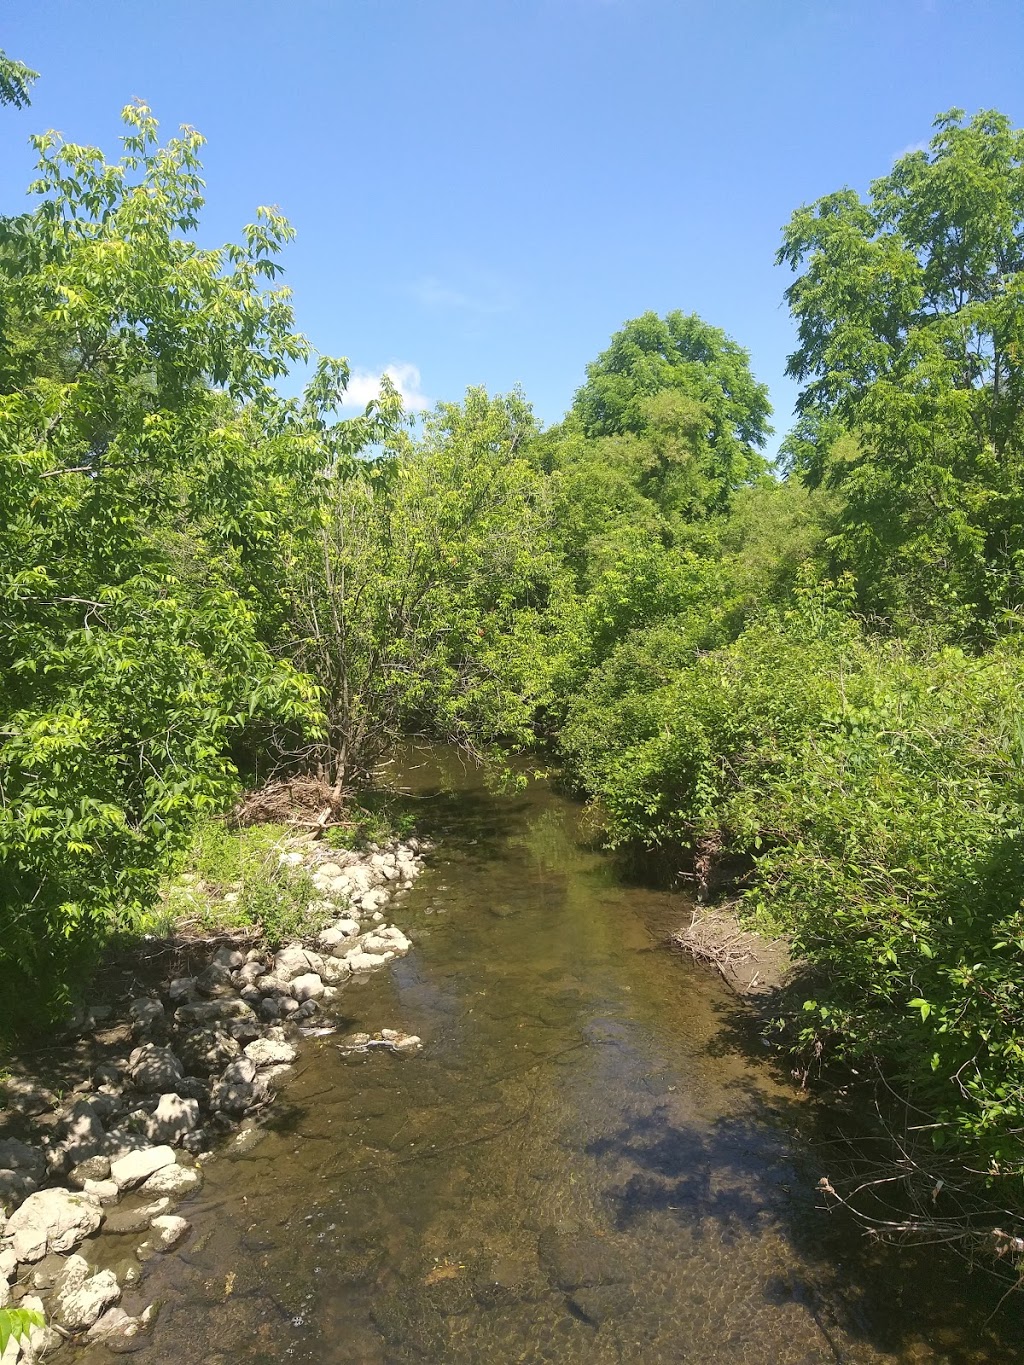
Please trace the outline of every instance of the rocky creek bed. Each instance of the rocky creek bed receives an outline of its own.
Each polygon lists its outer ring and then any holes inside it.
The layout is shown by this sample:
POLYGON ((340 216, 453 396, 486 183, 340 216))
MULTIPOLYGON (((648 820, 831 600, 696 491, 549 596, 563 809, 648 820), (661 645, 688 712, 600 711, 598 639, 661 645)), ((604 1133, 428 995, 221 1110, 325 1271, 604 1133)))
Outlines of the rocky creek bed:
MULTIPOLYGON (((203 1187, 204 1167, 225 1145, 249 1143, 300 1053, 305 1034, 332 1032, 332 1006, 347 982, 379 970, 411 949, 409 937, 384 917, 419 877, 429 845, 414 838, 344 853, 310 844, 280 853, 282 866, 310 876, 320 898, 308 908, 329 921, 311 942, 292 942, 276 951, 229 933, 217 946, 174 956, 174 966, 190 965, 118 1000, 106 1000, 81 1012, 70 1031, 75 1036, 55 1049, 69 1083, 68 1093, 56 1093, 23 1065, 5 1082, 5 1107, 0 1116, 0 1304, 43 1313, 46 1325, 6 1344, 1 1365, 28 1364, 54 1353, 69 1339, 84 1338, 119 1354, 143 1348, 158 1316, 158 1304, 145 1301, 145 1262, 172 1253, 191 1235, 187 1201, 203 1187), (125 1248, 114 1266, 102 1264, 113 1241, 125 1248)), ((421 1040, 395 1028, 341 1038, 342 1051, 353 1053, 382 1049, 399 1056, 418 1052, 421 1040)))

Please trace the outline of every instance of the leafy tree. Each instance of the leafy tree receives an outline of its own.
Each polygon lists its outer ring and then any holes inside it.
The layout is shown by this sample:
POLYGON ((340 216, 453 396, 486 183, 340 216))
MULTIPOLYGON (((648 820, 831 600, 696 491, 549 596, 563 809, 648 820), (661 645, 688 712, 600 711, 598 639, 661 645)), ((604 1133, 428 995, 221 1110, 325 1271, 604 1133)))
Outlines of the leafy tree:
POLYGON ((647 478, 656 496, 690 515, 699 515, 725 507, 730 492, 761 474, 767 465, 758 453, 770 433, 768 390, 752 378, 748 354, 724 333, 698 317, 675 311, 661 318, 652 312, 626 323, 603 353, 587 367, 587 381, 576 395, 573 411, 587 437, 635 435, 647 438, 647 478))
POLYGON ((953 630, 975 638, 997 631, 1003 614, 1021 607, 1024 543, 1024 422, 1024 134, 997 112, 983 112, 968 120, 957 109, 939 116, 929 150, 910 153, 873 184, 867 202, 847 188, 793 214, 777 258, 800 272, 786 294, 799 328, 799 347, 789 359, 789 374, 805 383, 798 403, 804 419, 789 448, 809 481, 842 488, 846 509, 833 547, 838 565, 855 571, 864 605, 903 620, 938 619, 953 630))
POLYGON ((30 104, 29 91, 32 84, 39 74, 21 62, 7 56, 4 51, 0 49, 0 105, 13 105, 19 109, 30 104))
MULTIPOLYGON (((317 711, 309 684, 263 645, 252 606, 238 590, 241 561, 267 538, 267 495, 255 479, 247 427, 298 420, 276 397, 271 382, 307 352, 284 292, 272 287, 278 250, 291 231, 278 214, 262 209, 240 245, 202 251, 191 238, 202 204, 198 135, 189 129, 160 148, 150 112, 140 104, 126 109, 125 156, 110 165, 98 151, 40 136, 39 208, 9 242, 0 281, 0 726, 0 957, 6 983, 37 979, 45 985, 83 949, 151 903, 158 875, 201 811, 222 807, 237 780, 227 756, 229 740, 259 715, 296 725, 315 722, 317 711)), ((29 1002, 31 992, 12 990, 12 1003, 29 1002)))

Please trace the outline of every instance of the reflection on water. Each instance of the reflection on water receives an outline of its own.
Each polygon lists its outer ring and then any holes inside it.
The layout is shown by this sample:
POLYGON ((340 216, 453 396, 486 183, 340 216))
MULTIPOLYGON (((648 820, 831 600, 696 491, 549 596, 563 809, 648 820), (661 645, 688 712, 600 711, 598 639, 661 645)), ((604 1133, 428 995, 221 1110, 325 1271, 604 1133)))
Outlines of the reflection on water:
POLYGON ((424 823, 440 837, 438 853, 397 917, 417 947, 391 970, 339 996, 345 1028, 401 1027, 424 1038, 420 1057, 342 1056, 329 1037, 310 1044, 261 1141, 248 1153, 211 1162, 203 1196, 187 1210, 197 1230, 182 1252, 150 1266, 138 1302, 164 1301, 149 1360, 171 1362, 442 1362, 447 1365, 523 1362, 778 1363, 1024 1360, 1024 1336, 1012 1335, 1013 1306, 991 1315, 999 1294, 982 1278, 970 1280, 961 1264, 869 1247, 856 1231, 815 1209, 814 1106, 775 1079, 736 1026, 738 1007, 715 978, 662 951, 665 935, 681 918, 678 898, 617 884, 607 861, 578 840, 577 811, 543 786, 499 798, 458 768, 456 788, 429 767, 411 775, 424 823))

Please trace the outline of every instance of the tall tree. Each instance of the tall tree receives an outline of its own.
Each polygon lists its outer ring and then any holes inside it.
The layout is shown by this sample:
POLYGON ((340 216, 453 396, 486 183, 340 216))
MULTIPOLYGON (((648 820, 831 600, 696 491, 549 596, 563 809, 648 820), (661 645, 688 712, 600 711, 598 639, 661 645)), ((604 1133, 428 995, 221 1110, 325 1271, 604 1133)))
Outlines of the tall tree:
POLYGON ((788 224, 777 259, 799 272, 786 295, 800 331, 787 371, 804 385, 799 401, 802 422, 789 447, 808 480, 842 487, 846 501, 844 527, 834 543, 838 561, 856 572, 864 605, 905 618, 939 618, 955 631, 998 630, 1001 612, 1024 605, 1024 134, 997 112, 983 112, 966 121, 961 110, 939 115, 929 149, 902 156, 889 174, 873 182, 866 202, 848 188, 800 209, 788 224))

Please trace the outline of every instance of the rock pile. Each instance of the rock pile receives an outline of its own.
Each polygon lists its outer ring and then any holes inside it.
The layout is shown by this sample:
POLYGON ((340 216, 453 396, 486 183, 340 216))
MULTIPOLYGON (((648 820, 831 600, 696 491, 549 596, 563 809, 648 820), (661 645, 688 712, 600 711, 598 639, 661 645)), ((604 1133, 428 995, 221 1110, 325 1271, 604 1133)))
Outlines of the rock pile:
MULTIPOLYGON (((380 968, 412 947, 403 931, 384 922, 383 908, 419 876, 426 846, 412 839, 362 853, 321 850, 282 853, 282 865, 308 872, 321 898, 309 908, 331 918, 313 945, 293 942, 272 953, 225 943, 195 975, 171 979, 157 992, 128 1001, 126 1015, 136 1045, 127 1055, 96 1068, 86 1093, 79 1093, 38 1141, 0 1140, 0 1304, 46 1310, 50 1325, 5 1349, 0 1365, 33 1361, 56 1348, 67 1334, 84 1333, 118 1353, 138 1349, 156 1311, 151 1306, 135 1317, 117 1305, 123 1286, 111 1270, 95 1271, 78 1249, 99 1231, 141 1234, 134 1278, 141 1277, 141 1261, 179 1246, 191 1227, 172 1207, 201 1188, 202 1175, 195 1156, 273 1098, 275 1081, 295 1062, 299 1026, 332 1001, 344 981, 380 968)), ((376 1035, 354 1035, 346 1051, 385 1047, 397 1054, 417 1050, 420 1040, 388 1029, 376 1035)), ((29 1088, 19 1088, 17 1111, 27 1118, 38 1111, 29 1088)), ((85 1021, 109 1018, 113 1010, 95 1006, 85 1021)))

